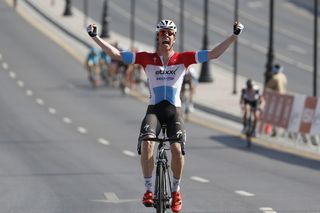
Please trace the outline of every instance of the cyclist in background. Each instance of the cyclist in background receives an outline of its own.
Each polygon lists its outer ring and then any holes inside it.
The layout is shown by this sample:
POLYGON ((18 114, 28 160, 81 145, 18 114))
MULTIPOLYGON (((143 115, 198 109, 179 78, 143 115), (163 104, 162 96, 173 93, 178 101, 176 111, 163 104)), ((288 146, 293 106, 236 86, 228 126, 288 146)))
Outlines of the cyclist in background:
POLYGON ((95 48, 91 47, 86 59, 85 66, 88 72, 88 78, 92 85, 95 86, 99 86, 100 84, 100 76, 99 55, 99 51, 95 48))
POLYGON ((195 71, 194 72, 194 68, 191 66, 190 65, 183 79, 182 87, 181 88, 181 92, 180 96, 184 110, 184 111, 186 114, 194 111, 193 98, 194 93, 195 95, 196 83, 196 78, 193 76, 195 71))
POLYGON ((262 104, 264 100, 262 95, 261 95, 259 87, 250 79, 249 78, 246 82, 246 87, 242 89, 241 93, 240 104, 241 107, 243 112, 243 128, 242 133, 244 134, 248 131, 247 128, 247 115, 251 112, 255 113, 254 114, 254 119, 252 128, 252 132, 249 134, 254 137, 255 135, 255 131, 256 125, 259 120, 261 111, 260 105, 262 104))
MULTIPOLYGON (((224 53, 229 46, 235 41, 243 29, 243 25, 239 22, 235 22, 233 28, 233 34, 229 36, 222 42, 214 48, 210 50, 206 50, 183 52, 175 52, 173 48, 176 38, 177 28, 173 21, 165 19, 160 21, 155 29, 157 41, 157 52, 152 53, 148 52, 139 52, 135 53, 130 51, 121 52, 116 48, 98 36, 96 25, 88 25, 87 31, 94 41, 113 59, 123 61, 128 64, 139 64, 143 67, 148 78, 150 96, 149 103, 146 114, 142 122, 139 137, 145 139, 157 137, 161 130, 161 124, 167 124, 167 137, 183 137, 183 144, 186 138, 184 125, 182 115, 180 94, 183 78, 188 67, 192 64, 205 62, 217 58, 224 53)), ((172 199, 171 208, 173 212, 179 212, 182 208, 182 199, 180 189, 180 184, 184 163, 184 158, 181 148, 181 143, 173 143, 170 145, 171 155, 171 167, 173 175, 172 188, 172 199)), ((153 197, 152 175, 154 167, 154 159, 153 154, 154 146, 154 142, 148 141, 143 141, 141 149, 141 163, 145 184, 146 191, 143 197, 143 204, 148 207, 153 207, 153 197)))
MULTIPOLYGON (((111 57, 111 62, 109 66, 109 77, 111 81, 111 86, 116 87, 118 87, 120 85, 119 78, 119 72, 121 72, 120 68, 123 63, 119 60, 111 57)), ((110 44, 121 52, 122 50, 122 48, 120 48, 117 41, 115 41, 110 44)))
POLYGON ((100 76, 103 81, 107 84, 109 84, 109 80, 108 75, 109 75, 108 71, 109 69, 109 65, 111 62, 111 57, 106 54, 102 49, 100 52, 99 62, 100 70, 100 76))

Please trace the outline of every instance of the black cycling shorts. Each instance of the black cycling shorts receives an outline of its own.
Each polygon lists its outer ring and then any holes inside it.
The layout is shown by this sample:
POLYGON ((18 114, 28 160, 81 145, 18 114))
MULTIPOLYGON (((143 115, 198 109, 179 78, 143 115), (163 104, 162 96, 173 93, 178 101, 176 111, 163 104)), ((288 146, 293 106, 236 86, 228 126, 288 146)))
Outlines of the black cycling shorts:
POLYGON ((161 131, 161 126, 166 124, 167 132, 167 137, 182 137, 182 142, 185 142, 186 138, 186 133, 184 126, 184 120, 183 122, 181 107, 176 107, 167 101, 162 101, 155 105, 149 105, 145 116, 142 122, 140 130, 140 134, 139 139, 149 136, 157 137, 161 131))
POLYGON ((253 110, 257 110, 258 105, 258 101, 252 101, 244 100, 244 104, 246 105, 250 105, 250 106, 253 110))

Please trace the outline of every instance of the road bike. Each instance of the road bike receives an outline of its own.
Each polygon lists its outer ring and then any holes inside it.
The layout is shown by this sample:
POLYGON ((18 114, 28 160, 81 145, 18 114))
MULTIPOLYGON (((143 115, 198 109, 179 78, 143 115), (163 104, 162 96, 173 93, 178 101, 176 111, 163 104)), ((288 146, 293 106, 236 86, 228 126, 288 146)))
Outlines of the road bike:
POLYGON ((182 136, 180 137, 168 138, 166 135, 166 127, 164 124, 162 127, 162 136, 160 139, 159 137, 153 138, 141 139, 138 145, 138 154, 141 155, 141 142, 146 141, 152 141, 158 143, 156 154, 156 173, 155 180, 154 197, 153 202, 154 200, 154 207, 157 213, 165 213, 167 209, 171 208, 171 203, 172 199, 171 194, 172 194, 171 181, 169 167, 168 156, 166 151, 170 150, 169 142, 178 142, 181 144, 182 154, 185 155, 184 149, 184 145, 182 141, 182 136))
POLYGON ((89 74, 88 78, 93 88, 99 87, 101 85, 100 72, 100 67, 97 65, 90 65, 89 67, 88 65, 88 70, 89 74))
POLYGON ((184 119, 187 121, 189 120, 189 115, 191 111, 192 104, 191 99, 191 93, 192 93, 191 89, 190 84, 183 84, 183 87, 181 93, 182 108, 183 114, 184 119))
POLYGON ((254 113, 251 109, 249 113, 247 113, 246 120, 247 118, 246 125, 246 129, 245 133, 247 142, 247 147, 250 148, 252 143, 251 139, 253 135, 255 130, 254 127, 254 113))

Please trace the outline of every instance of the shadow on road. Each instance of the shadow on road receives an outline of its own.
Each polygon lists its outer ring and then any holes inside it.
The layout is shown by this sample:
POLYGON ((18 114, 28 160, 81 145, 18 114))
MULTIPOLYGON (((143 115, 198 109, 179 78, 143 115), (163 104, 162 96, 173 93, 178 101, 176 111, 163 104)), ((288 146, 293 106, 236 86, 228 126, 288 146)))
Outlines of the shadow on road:
POLYGON ((255 154, 259 155, 276 160, 281 161, 295 165, 297 165, 312 168, 310 169, 320 170, 320 162, 316 160, 309 159, 288 153, 286 153, 279 151, 271 149, 255 144, 254 143, 250 149, 246 148, 246 141, 243 139, 238 137, 225 135, 219 135, 217 136, 211 136, 210 139, 229 147, 237 149, 255 154))

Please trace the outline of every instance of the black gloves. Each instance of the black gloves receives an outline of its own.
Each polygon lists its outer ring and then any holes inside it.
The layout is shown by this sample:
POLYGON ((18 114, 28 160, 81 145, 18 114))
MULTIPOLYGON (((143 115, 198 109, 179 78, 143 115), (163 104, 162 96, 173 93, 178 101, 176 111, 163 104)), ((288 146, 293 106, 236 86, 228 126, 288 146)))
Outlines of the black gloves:
POLYGON ((233 34, 236 35, 240 35, 240 34, 242 31, 244 27, 240 22, 236 21, 233 26, 233 34))
POLYGON ((87 31, 89 35, 89 36, 94 37, 98 36, 97 35, 97 26, 95 24, 91 24, 87 27, 87 31))

